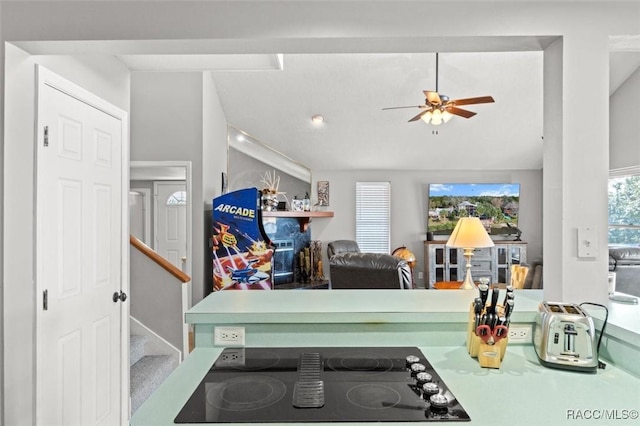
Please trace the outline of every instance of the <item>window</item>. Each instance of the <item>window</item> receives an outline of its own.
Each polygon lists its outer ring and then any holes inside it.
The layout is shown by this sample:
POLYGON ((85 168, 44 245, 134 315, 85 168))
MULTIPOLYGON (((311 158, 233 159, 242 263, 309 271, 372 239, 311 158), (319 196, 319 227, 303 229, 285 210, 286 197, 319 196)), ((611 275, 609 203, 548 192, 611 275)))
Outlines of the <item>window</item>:
POLYGON ((167 198, 166 203, 167 206, 186 205, 186 191, 177 191, 172 194, 167 198))
POLYGON ((390 253, 390 182, 356 182, 356 240, 361 251, 373 253, 390 253))
POLYGON ((610 245, 627 245, 640 246, 640 169, 631 171, 626 169, 626 174, 612 172, 609 178, 608 185, 608 212, 609 222, 608 241, 610 245))

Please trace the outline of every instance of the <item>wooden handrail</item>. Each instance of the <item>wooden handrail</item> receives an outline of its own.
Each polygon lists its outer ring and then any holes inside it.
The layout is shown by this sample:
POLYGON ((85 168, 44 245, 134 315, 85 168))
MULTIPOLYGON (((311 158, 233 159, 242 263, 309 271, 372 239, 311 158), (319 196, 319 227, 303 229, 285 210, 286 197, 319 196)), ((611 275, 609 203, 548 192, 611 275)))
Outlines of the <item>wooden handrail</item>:
POLYGON ((152 249, 136 237, 130 234, 130 244, 156 263, 183 283, 191 281, 190 277, 152 249))

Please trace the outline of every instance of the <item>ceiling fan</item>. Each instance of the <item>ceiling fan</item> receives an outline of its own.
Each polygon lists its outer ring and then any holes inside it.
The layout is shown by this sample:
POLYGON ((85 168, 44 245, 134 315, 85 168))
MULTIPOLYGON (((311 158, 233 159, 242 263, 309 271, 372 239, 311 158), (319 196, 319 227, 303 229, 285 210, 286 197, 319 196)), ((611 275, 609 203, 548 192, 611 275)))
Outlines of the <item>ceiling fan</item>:
POLYGON ((458 106, 466 105, 488 103, 493 103, 494 99, 490 96, 485 96, 479 97, 449 100, 449 97, 438 92, 438 53, 436 53, 436 82, 435 91, 422 91, 426 97, 424 105, 412 106, 391 107, 383 108, 385 110, 408 108, 421 108, 421 112, 409 120, 410 123, 421 119, 426 122, 435 125, 439 125, 443 122, 447 122, 454 114, 468 119, 477 113, 460 108, 458 106))

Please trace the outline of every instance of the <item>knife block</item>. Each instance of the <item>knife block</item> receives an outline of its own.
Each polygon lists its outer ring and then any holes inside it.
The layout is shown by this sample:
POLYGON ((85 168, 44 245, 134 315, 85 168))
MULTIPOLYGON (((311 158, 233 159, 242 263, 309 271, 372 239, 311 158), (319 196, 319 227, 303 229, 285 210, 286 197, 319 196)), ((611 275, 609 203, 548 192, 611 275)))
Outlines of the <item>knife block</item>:
MULTIPOLYGON (((480 337, 476 335, 474 327, 475 325, 475 315, 472 303, 470 308, 467 334, 467 347, 470 357, 477 358, 480 365, 484 368, 500 368, 501 363, 504 358, 508 341, 508 336, 503 338, 496 344, 490 344, 484 343, 480 337)), ((497 305, 497 310, 501 315, 504 311, 504 307, 501 305, 497 305)))

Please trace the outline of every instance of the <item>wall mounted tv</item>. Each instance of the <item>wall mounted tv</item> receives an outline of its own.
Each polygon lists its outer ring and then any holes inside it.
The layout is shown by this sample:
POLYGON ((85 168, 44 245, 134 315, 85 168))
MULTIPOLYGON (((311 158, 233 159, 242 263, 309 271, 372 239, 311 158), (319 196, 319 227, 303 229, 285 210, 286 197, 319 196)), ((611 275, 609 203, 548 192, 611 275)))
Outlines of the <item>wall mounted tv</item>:
POLYGON ((479 217, 490 235, 504 235, 515 234, 519 236, 518 223, 520 188, 519 183, 431 183, 428 189, 428 200, 429 204, 428 217, 428 231, 436 235, 447 235, 451 233, 460 217, 471 216, 479 217))

